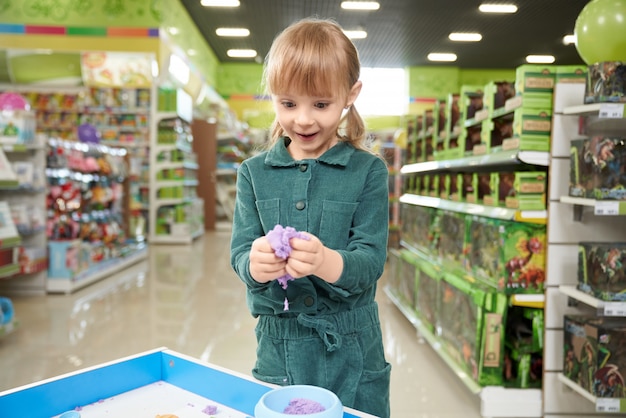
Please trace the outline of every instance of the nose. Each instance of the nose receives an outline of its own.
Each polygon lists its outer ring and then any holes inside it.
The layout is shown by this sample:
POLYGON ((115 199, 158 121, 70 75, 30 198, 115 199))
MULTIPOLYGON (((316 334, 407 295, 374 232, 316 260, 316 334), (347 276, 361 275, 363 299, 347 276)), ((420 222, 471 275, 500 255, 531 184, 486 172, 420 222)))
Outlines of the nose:
POLYGON ((302 107, 300 107, 297 111, 296 115, 295 116, 295 123, 301 126, 305 126, 310 125, 314 122, 313 121, 312 115, 310 109, 302 107))

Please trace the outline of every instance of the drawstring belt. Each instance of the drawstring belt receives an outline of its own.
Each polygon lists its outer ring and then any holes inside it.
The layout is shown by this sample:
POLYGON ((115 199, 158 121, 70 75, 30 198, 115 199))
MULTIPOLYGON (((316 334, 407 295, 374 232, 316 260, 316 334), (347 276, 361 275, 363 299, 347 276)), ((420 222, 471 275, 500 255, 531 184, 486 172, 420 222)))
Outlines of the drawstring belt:
POLYGON ((326 320, 300 313, 297 317, 297 321, 302 325, 315 330, 323 341, 325 343, 327 351, 331 352, 341 347, 342 341, 341 336, 338 332, 334 324, 326 320))

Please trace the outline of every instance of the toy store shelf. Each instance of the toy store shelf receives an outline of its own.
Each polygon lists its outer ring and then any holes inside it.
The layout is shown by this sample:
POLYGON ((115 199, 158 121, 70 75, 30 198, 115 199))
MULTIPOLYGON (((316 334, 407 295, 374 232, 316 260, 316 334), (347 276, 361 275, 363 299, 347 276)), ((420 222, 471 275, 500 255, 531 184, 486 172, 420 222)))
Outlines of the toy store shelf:
POLYGON ((121 258, 112 259, 102 263, 93 269, 86 270, 73 278, 60 278, 48 277, 46 288, 49 293, 70 293, 109 276, 145 259, 148 257, 148 249, 145 244, 133 253, 121 258))
POLYGON ((5 324, 0 324, 0 338, 10 334, 16 330, 18 323, 15 319, 12 319, 12 320, 5 324))
POLYGON ((514 294, 516 295, 511 295, 510 300, 512 305, 516 306, 543 309, 545 306, 545 294, 514 294))
POLYGON ((582 396, 595 404, 595 411, 599 413, 626 413, 626 398, 599 398, 593 395, 582 387, 559 372, 558 378, 561 382, 582 396))
POLYGON ((626 301, 622 302, 618 301, 617 302, 605 301, 596 298, 576 288, 576 286, 568 285, 559 285, 559 291, 573 299, 574 299, 596 309, 598 315, 603 316, 626 317, 626 301))
POLYGON ((3 151, 11 153, 11 152, 16 153, 25 152, 33 150, 40 150, 44 149, 44 145, 28 144, 2 144, 1 146, 3 151))
POLYGON ((414 312, 406 306, 402 302, 389 287, 385 287, 384 290, 386 294, 393 303, 417 330, 419 335, 424 338, 435 351, 453 371, 461 381, 472 393, 477 394, 481 393, 481 386, 476 383, 467 373, 460 369, 454 359, 445 352, 437 338, 428 328, 423 325, 421 320, 416 316, 414 312))
POLYGON ((481 402, 481 415, 487 417, 542 417, 542 391, 538 389, 512 389, 496 386, 480 387, 469 375, 459 368, 456 362, 445 352, 436 336, 426 327, 422 323, 410 309, 404 305, 389 287, 385 287, 384 291, 389 298, 418 331, 419 336, 423 337, 434 350, 451 369, 466 387, 473 393, 480 396, 481 402))
POLYGON ((197 186, 198 184, 198 180, 196 179, 183 179, 179 180, 157 180, 156 182, 156 186, 159 187, 186 186, 197 186))
POLYGON ((430 207, 445 210, 492 218, 522 222, 541 224, 545 224, 547 219, 547 211, 521 211, 514 209, 498 207, 485 206, 481 205, 447 200, 433 197, 410 194, 405 194, 400 197, 400 202, 420 206, 430 207))
POLYGON ((462 158, 448 160, 423 162, 404 165, 401 169, 402 174, 424 173, 428 172, 447 171, 451 171, 475 168, 483 168, 499 166, 508 166, 520 164, 528 164, 538 166, 549 166, 549 152, 535 151, 508 150, 484 155, 470 156, 462 158))
POLYGON ((594 207, 594 214, 600 216, 622 215, 626 215, 626 201, 606 200, 597 200, 584 198, 580 198, 568 196, 561 196, 560 201, 564 203, 582 206, 594 207))

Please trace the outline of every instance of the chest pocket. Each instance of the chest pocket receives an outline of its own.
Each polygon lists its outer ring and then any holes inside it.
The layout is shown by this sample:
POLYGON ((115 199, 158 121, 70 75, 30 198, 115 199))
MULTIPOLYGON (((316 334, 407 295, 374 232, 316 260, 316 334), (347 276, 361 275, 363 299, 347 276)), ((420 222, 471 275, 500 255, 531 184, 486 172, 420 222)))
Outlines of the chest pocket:
POLYGON ((279 211, 280 207, 279 203, 279 199, 275 198, 277 199, 272 199, 256 201, 256 205, 263 228, 265 231, 269 231, 275 227, 275 225, 279 223, 280 217, 280 213, 279 211))
POLYGON ((347 245, 355 211, 359 203, 332 201, 325 200, 323 203, 319 237, 326 246, 333 249, 344 249, 347 245))

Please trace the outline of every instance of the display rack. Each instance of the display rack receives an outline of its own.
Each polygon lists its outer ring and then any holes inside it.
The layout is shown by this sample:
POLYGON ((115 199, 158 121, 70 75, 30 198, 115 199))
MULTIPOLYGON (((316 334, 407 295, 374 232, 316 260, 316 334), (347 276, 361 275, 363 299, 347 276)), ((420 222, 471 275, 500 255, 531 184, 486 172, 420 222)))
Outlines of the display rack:
POLYGON ((177 100, 176 111, 165 111, 157 112, 152 123, 152 139, 150 158, 150 206, 149 227, 151 243, 188 244, 204 233, 204 201, 197 196, 196 190, 198 183, 198 168, 197 157, 192 148, 193 136, 191 129, 192 115, 190 97, 180 89, 176 94, 177 100))
MULTIPOLYGON (((15 263, 3 266, 0 271, 3 278, 0 282, 1 293, 44 294, 47 278, 47 263, 45 226, 46 220, 45 207, 46 203, 45 150, 44 138, 40 135, 35 135, 35 114, 32 110, 13 115, 17 126, 22 125, 22 132, 13 137, 1 136, 0 141, 0 157, 3 166, 1 171, 5 173, 10 170, 13 174, 7 179, 6 175, 0 185, 0 199, 8 204, 8 218, 13 222, 20 239, 11 250, 15 255, 15 263), (17 119, 23 119, 22 123, 17 119)), ((2 239, 4 245, 8 244, 6 237, 2 239)))
POLYGON ((611 242, 623 242, 626 229, 626 219, 622 216, 624 203, 615 201, 610 202, 569 196, 570 172, 570 140, 585 136, 585 132, 580 132, 581 127, 586 128, 586 134, 593 132, 610 135, 626 132, 626 120, 619 115, 612 115, 603 111, 608 107, 615 107, 611 104, 580 105, 584 102, 585 83, 556 83, 554 93, 553 130, 551 152, 548 234, 548 267, 546 287, 546 318, 544 392, 544 417, 558 417, 565 416, 579 418, 626 412, 624 399, 614 398, 598 398, 564 375, 564 316, 569 315, 592 314, 608 316, 624 316, 623 303, 604 302, 577 290, 578 249, 579 243, 584 241, 611 242))

